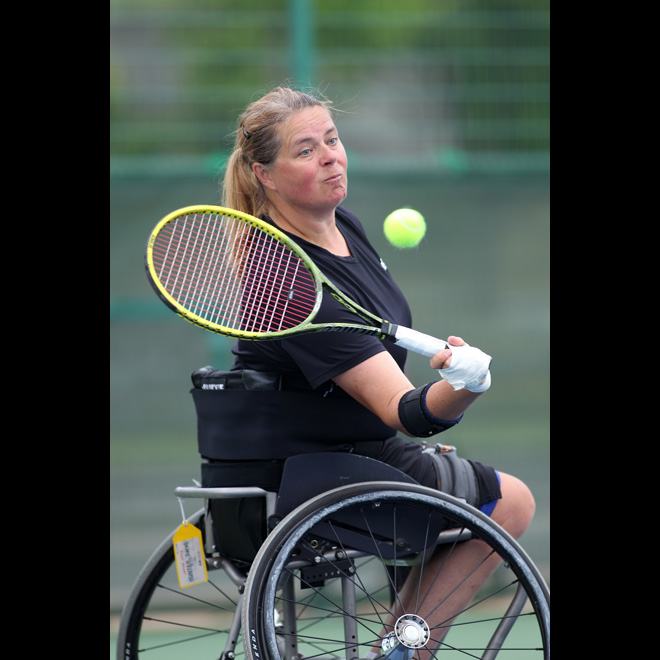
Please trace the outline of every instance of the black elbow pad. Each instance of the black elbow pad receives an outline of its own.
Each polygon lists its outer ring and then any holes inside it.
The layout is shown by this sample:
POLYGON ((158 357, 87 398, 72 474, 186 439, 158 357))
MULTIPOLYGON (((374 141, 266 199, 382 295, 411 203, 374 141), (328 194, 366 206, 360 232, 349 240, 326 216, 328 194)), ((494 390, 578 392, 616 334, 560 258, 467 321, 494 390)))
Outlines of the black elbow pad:
POLYGON ((446 430, 458 423, 462 417, 462 415, 457 420, 449 421, 440 420, 432 416, 427 410, 425 401, 427 390, 434 383, 430 383, 406 393, 400 398, 398 409, 399 418, 404 428, 412 435, 416 437, 430 437, 446 430))

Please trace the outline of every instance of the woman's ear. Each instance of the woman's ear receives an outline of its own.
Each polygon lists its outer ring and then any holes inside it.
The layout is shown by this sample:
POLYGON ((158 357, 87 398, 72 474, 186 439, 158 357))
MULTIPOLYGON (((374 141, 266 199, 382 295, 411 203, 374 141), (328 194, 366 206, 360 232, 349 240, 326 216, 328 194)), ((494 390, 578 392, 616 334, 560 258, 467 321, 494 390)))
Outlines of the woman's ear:
POLYGON ((274 189, 274 185, 269 171, 260 163, 256 162, 252 164, 252 169, 254 173, 263 186, 274 189))

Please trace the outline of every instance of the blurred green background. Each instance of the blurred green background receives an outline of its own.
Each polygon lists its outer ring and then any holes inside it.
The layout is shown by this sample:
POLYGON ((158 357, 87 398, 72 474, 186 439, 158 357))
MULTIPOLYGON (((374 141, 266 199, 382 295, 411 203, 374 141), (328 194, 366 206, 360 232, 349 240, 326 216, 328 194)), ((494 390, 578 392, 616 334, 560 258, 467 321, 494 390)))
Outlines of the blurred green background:
MULTIPOLYGON (((199 477, 194 411, 189 393, 189 372, 206 364, 229 368, 231 341, 200 330, 169 312, 157 299, 144 276, 143 257, 147 236, 158 220, 171 210, 190 204, 219 203, 221 168, 231 147, 237 114, 254 98, 285 81, 295 87, 321 88, 341 112, 336 120, 349 156, 349 193, 346 203, 362 220, 374 244, 410 300, 417 329, 440 337, 456 333, 493 355, 493 387, 443 440, 459 446, 460 453, 516 474, 530 485, 537 499, 537 515, 522 543, 549 579, 549 213, 549 1, 350 0, 111 0, 110 247, 110 616, 119 612, 135 577, 153 549, 182 519, 173 490, 199 477), (396 250, 386 243, 381 224, 388 213, 402 205, 416 208, 427 218, 428 234, 416 250, 396 250)), ((436 377, 426 359, 412 355, 408 366, 413 383, 422 384, 436 377)), ((186 514, 197 508, 187 502, 186 514)))

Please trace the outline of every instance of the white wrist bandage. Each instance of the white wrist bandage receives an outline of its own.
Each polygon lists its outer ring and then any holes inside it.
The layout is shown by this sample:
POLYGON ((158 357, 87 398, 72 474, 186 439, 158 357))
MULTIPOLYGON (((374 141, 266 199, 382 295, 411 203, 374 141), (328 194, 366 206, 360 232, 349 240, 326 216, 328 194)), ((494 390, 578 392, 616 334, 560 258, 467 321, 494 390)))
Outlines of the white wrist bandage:
POLYGON ((490 388, 491 382, 491 374, 489 369, 486 376, 481 385, 473 387, 465 387, 470 391, 476 393, 480 393, 484 392, 490 388))
POLYGON ((438 370, 439 375, 448 382, 455 390, 466 389, 475 392, 485 391, 490 385, 490 379, 489 368, 492 358, 478 348, 466 344, 462 346, 447 346, 452 350, 451 366, 447 368, 438 370))

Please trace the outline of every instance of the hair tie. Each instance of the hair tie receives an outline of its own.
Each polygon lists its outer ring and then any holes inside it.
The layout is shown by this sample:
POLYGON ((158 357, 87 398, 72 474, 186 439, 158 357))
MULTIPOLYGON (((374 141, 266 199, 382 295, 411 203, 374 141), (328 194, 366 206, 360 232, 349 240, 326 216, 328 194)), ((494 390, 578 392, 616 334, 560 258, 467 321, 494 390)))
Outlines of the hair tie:
POLYGON ((246 139, 249 140, 252 136, 253 134, 249 132, 246 128, 244 124, 242 125, 242 129, 246 139))

